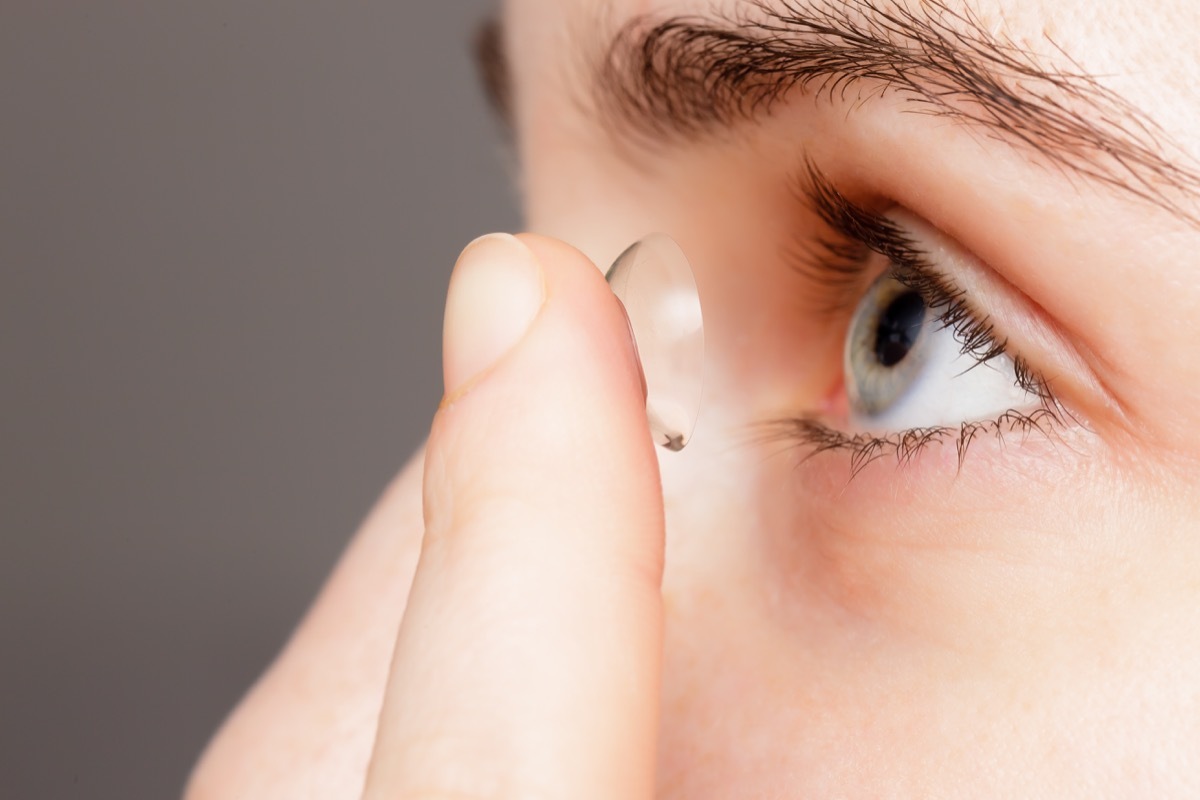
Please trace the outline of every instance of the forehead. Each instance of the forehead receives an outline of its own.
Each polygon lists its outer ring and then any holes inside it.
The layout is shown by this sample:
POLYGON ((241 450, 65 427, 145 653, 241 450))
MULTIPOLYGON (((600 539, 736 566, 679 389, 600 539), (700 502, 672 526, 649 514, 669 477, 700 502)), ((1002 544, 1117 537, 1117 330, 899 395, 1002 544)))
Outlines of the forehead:
MULTIPOLYGON (((1189 0, 1052 0, 971 0, 904 2, 904 7, 935 16, 968 15, 997 40, 1010 43, 1057 70, 1085 73, 1153 120, 1167 142, 1187 160, 1200 156, 1200 50, 1194 44, 1200 33, 1200 5, 1189 0)), ((715 20, 761 19, 768 9, 817 17, 830 10, 866 16, 896 8, 894 0, 588 0, 509 0, 506 9, 515 79, 522 94, 535 106, 564 112, 564 91, 586 85, 586 60, 581 54, 603 52, 606 41, 622 26, 643 15, 658 20, 679 16, 703 17, 715 20)))

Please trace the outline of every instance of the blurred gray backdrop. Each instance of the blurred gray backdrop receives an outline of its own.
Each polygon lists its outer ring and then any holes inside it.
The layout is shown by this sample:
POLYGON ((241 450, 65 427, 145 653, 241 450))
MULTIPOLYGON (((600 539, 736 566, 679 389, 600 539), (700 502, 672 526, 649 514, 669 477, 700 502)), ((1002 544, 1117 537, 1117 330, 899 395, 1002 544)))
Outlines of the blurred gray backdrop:
POLYGON ((353 3, 237 0, 176 3, 4 0, 0 13, 0 798, 173 798, 201 747, 234 702, 279 648, 360 519, 427 430, 440 390, 439 343, 442 300, 456 251, 478 233, 518 226, 507 155, 472 74, 468 42, 487 0, 353 3))

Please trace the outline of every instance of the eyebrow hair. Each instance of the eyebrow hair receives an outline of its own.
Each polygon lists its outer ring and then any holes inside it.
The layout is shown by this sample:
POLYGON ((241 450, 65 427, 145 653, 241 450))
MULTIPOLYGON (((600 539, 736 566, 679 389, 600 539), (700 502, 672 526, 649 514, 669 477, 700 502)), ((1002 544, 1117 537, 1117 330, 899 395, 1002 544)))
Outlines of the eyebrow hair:
MULTIPOLYGON (((1052 66, 1005 35, 989 31, 969 8, 953 8, 944 0, 925 0, 916 11, 895 0, 749 0, 737 17, 674 16, 659 20, 644 14, 622 24, 590 69, 594 78, 588 93, 599 121, 621 138, 653 143, 701 137, 707 133, 764 117, 795 91, 857 105, 893 92, 912 103, 910 110, 962 122, 999 140, 1036 153, 1054 166, 1150 202, 1198 226, 1200 219, 1184 203, 1200 199, 1200 172, 1152 119, 1086 72, 1047 35, 1043 37, 1064 66, 1052 66)), ((492 19, 477 39, 477 58, 493 107, 511 124, 512 89, 502 48, 500 23, 492 19)))
POLYGON ((505 134, 511 135, 514 128, 512 100, 511 71, 504 43, 502 20, 496 12, 483 19, 476 29, 471 42, 472 56, 485 98, 494 114, 503 122, 505 134))

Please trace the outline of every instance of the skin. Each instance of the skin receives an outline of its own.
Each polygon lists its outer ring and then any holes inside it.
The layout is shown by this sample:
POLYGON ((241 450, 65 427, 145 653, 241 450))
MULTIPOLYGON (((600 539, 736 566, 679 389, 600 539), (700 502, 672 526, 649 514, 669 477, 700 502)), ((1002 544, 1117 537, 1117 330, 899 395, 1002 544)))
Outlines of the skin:
MULTIPOLYGON (((557 238, 521 237, 543 275, 546 298, 525 338, 472 380, 484 357, 470 350, 472 318, 447 319, 447 399, 428 442, 379 501, 285 650, 222 727, 191 778, 188 798, 394 797, 1193 797, 1200 794, 1200 497, 1200 349, 1200 282, 1193 277, 1200 230, 1173 211, 1048 169, 1031 154, 937 119, 904 113, 901 98, 884 99, 855 109, 796 96, 764 121, 645 160, 621 148, 570 99, 563 31, 590 21, 594 2, 514 0, 505 8, 517 102, 515 112, 530 229, 557 238), (847 456, 833 452, 805 460, 801 444, 746 436, 753 423, 838 406, 847 316, 813 314, 806 284, 779 253, 786 242, 817 232, 779 173, 806 152, 846 190, 891 200, 970 257, 952 267, 960 284, 1071 412, 1051 436, 981 436, 959 468, 953 445, 928 448, 906 467, 882 458, 851 479, 847 456), (705 305, 709 363, 704 407, 694 440, 682 454, 654 453, 644 426, 638 375, 621 312, 596 271, 647 230, 668 230, 691 257, 705 305)), ((993 22, 1019 41, 1047 32, 1086 69, 1156 120, 1184 153, 1199 153, 1198 14, 1188 3, 1020 1, 993 22)), ((706 5, 612 0, 615 20, 649 8, 677 14, 706 5)))

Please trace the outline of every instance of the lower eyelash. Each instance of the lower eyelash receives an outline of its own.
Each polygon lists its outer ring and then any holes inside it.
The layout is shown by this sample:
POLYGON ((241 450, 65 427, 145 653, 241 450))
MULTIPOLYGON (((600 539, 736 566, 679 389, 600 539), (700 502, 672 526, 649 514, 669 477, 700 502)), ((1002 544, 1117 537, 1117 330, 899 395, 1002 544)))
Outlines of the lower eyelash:
POLYGON ((941 426, 918 428, 882 435, 861 433, 849 434, 831 427, 815 416, 806 416, 768 421, 756 426, 756 439, 760 444, 783 440, 791 442, 807 451, 802 462, 826 452, 841 452, 850 454, 851 480, 869 465, 885 458, 894 458, 898 467, 909 465, 927 446, 954 442, 957 450, 958 467, 961 471, 967 450, 980 436, 993 435, 1002 442, 1007 435, 1020 434, 1023 438, 1036 433, 1052 439, 1063 423, 1059 408, 1050 400, 1043 398, 1043 405, 1031 412, 1007 411, 995 420, 966 422, 957 427, 941 426))

